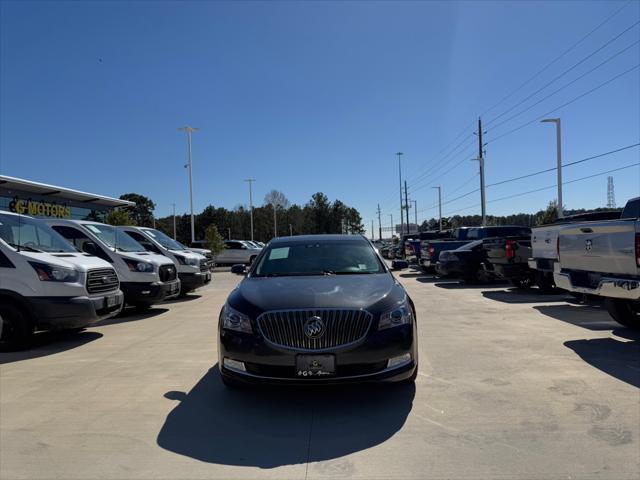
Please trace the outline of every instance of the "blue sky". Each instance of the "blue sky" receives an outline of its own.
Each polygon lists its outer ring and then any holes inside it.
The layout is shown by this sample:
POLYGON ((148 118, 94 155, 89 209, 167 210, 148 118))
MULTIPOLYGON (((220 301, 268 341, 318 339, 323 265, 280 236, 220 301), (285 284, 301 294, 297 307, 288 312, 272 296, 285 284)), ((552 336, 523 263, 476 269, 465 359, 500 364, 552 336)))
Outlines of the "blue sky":
MULTIPOLYGON (((403 169, 409 184, 409 196, 418 202, 419 220, 437 215, 437 194, 431 183, 442 185, 444 202, 477 187, 473 123, 481 113, 486 124, 486 175, 488 183, 555 166, 555 135, 553 126, 536 122, 501 138, 497 137, 582 94, 640 63, 640 25, 633 28, 538 94, 491 125, 491 121, 639 20, 640 1, 578 2, 168 2, 0 2, 0 173, 112 196, 135 190, 154 199, 159 217, 170 213, 174 201, 179 213, 188 209, 186 138, 176 128, 186 124, 201 128, 193 140, 195 211, 209 204, 230 208, 249 201, 244 178, 253 177, 256 203, 271 189, 282 190, 292 202, 305 203, 318 190, 358 208, 368 229, 380 201, 385 224, 399 211, 396 151, 404 152, 403 169), (540 75, 498 106, 492 107, 623 5, 624 9, 540 75), (591 73, 503 125, 497 124, 590 70, 626 47, 631 47, 591 73)), ((563 161, 572 161, 640 142, 640 77, 636 69, 550 115, 563 118, 563 161)), ((487 189, 488 214, 535 212, 556 196, 553 189, 502 201, 494 200, 555 183, 555 172, 487 189)), ((569 209, 603 206, 606 202, 606 175, 565 186, 564 202, 569 209)), ((564 169, 565 181, 640 162, 640 149, 634 148, 564 169)), ((640 193, 640 167, 613 172, 618 204, 640 193)), ((443 206, 445 213, 478 213, 478 192, 443 206)))

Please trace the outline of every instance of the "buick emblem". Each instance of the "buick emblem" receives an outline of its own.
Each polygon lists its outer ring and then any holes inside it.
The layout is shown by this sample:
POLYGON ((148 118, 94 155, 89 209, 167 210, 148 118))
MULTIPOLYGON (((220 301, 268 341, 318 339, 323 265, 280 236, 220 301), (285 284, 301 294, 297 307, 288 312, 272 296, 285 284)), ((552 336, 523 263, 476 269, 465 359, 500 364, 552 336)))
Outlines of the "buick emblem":
POLYGON ((587 251, 591 251, 592 249, 592 240, 590 239, 586 240, 585 241, 585 250, 587 251))
POLYGON ((313 339, 321 337, 324 333, 325 329, 325 325, 322 319, 318 316, 312 316, 306 321, 303 327, 304 332, 306 336, 313 339))

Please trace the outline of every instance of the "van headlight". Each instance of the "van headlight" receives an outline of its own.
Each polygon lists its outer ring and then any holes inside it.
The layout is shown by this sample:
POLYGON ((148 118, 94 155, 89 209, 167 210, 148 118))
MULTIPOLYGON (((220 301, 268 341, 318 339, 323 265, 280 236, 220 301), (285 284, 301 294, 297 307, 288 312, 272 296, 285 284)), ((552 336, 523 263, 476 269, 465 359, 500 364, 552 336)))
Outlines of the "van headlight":
POLYGON ((380 317, 378 325, 378 330, 381 330, 407 324, 411 324, 413 321, 413 313, 411 308, 405 300, 393 309, 383 313, 380 317))
POLYGON ((242 332, 247 333, 252 333, 252 329, 250 320, 248 316, 234 309, 227 304, 225 304, 223 314, 223 328, 242 332))
POLYGON ((78 281, 79 275, 78 271, 71 269, 45 263, 39 262, 29 262, 37 273, 39 280, 44 281, 75 283, 78 281))
POLYGON ((178 260, 180 264, 194 266, 198 266, 200 262, 198 258, 191 257, 187 257, 180 255, 175 254, 175 256, 177 260, 178 260))
POLYGON ((152 263, 141 261, 137 261, 128 259, 124 259, 124 260, 128 267, 130 271, 135 272, 147 273, 151 273, 154 271, 154 267, 152 263))

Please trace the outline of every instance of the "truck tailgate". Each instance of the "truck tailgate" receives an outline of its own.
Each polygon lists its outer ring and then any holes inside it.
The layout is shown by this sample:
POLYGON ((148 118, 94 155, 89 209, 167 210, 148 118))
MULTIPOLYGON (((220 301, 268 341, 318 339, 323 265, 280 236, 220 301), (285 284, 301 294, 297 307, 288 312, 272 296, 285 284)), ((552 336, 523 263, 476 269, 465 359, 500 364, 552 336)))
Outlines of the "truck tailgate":
POLYGON ((626 275, 637 275, 639 270, 635 259, 635 238, 638 225, 638 221, 630 219, 625 220, 583 223, 562 228, 559 233, 560 262, 563 269, 626 275))
POLYGON ((531 248, 532 246, 532 258, 555 260, 557 259, 557 239, 559 230, 563 227, 559 225, 548 225, 550 226, 539 227, 532 229, 531 248))

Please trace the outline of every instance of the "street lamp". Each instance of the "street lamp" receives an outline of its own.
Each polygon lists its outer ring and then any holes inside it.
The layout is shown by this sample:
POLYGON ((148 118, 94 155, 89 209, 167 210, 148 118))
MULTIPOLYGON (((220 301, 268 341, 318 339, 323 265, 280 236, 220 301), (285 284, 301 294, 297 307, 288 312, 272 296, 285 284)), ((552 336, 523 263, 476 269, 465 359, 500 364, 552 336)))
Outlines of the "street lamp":
POLYGON ((253 242, 254 238, 254 226, 253 213, 252 192, 252 183, 256 180, 249 178, 251 179, 246 179, 243 181, 248 182, 249 186, 250 206, 250 221, 251 239, 253 242))
POLYGON ((402 185, 401 164, 401 156, 404 154, 401 152, 397 152, 396 154, 398 158, 399 175, 400 197, 400 209, 401 223, 401 227, 400 232, 404 232, 403 214, 404 206, 403 208, 402 189, 402 185))
POLYGON ((188 126, 178 128, 179 131, 184 131, 187 133, 188 141, 188 162, 185 166, 189 171, 189 182, 190 204, 191 228, 191 243, 193 244, 195 241, 195 232, 194 221, 193 200, 192 175, 192 150, 191 141, 192 133, 199 130, 198 128, 195 128, 188 126))
POLYGON ((557 189, 558 193, 557 204, 557 210, 558 218, 563 218, 564 214, 563 211, 562 188, 562 171, 561 148, 561 119, 559 118, 542 119, 541 122, 544 123, 555 123, 556 127, 557 158, 557 189))

